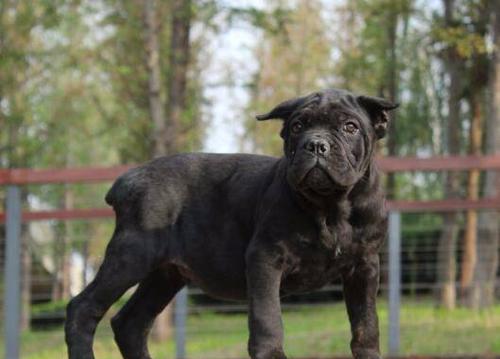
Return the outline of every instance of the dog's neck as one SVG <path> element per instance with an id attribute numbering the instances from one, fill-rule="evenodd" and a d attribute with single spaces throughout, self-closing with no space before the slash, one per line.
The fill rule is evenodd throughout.
<path id="1" fill-rule="evenodd" d="M 351 240 L 351 228 L 349 221 L 351 207 L 349 199 L 349 193 L 352 188 L 339 189 L 334 191 L 328 195 L 320 195 L 311 191 L 307 192 L 293 187 L 284 176 L 282 180 L 289 191 L 291 197 L 296 204 L 306 213 L 313 218 L 318 228 L 320 242 L 328 249 L 334 250 L 336 256 L 341 253 L 342 242 L 343 243 Z M 283 158 L 281 162 L 285 169 L 287 159 Z M 283 173 L 286 171 L 279 171 Z"/>
<path id="2" fill-rule="evenodd" d="M 372 163 L 362 180 L 358 182 L 349 195 L 349 201 L 352 203 L 351 214 L 349 218 L 349 223 L 351 224 L 353 241 L 365 243 L 362 247 L 373 252 L 378 251 L 382 242 L 378 239 L 383 238 L 387 224 L 387 212 L 385 206 L 385 196 L 380 184 L 379 174 Z"/>
<path id="3" fill-rule="evenodd" d="M 373 161 L 366 170 L 362 178 L 355 184 L 350 192 L 349 191 L 348 198 L 349 202 L 354 204 L 354 209 L 370 206 L 377 207 L 372 209 L 378 213 L 380 213 L 379 209 L 383 207 L 385 196 L 380 184 L 380 176 Z"/>

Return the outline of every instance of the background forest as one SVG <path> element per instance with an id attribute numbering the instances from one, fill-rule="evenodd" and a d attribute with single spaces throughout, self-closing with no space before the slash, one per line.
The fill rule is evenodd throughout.
<path id="1" fill-rule="evenodd" d="M 281 155 L 280 122 L 258 123 L 253 118 L 283 100 L 323 88 L 338 87 L 360 93 L 384 97 L 402 105 L 393 116 L 389 134 L 379 150 L 380 156 L 482 155 L 500 153 L 500 1 L 490 0 L 217 0 L 54 0 L 32 1 L 0 0 L 0 167 L 5 168 L 52 168 L 142 163 L 156 156 L 185 151 L 246 152 Z M 406 294 L 427 300 L 428 308 L 494 308 L 495 328 L 500 328 L 498 270 L 499 234 L 499 212 L 492 211 L 436 213 L 403 216 L 404 239 L 410 248 L 433 243 L 431 272 L 423 266 L 403 278 Z M 61 306 L 93 277 L 112 229 L 111 221 L 53 221 L 23 227 L 23 328 L 34 325 L 30 318 L 37 313 L 36 304 Z M 408 173 L 385 176 L 389 198 L 410 200 L 497 197 L 500 178 L 494 171 L 460 173 Z M 104 207 L 103 196 L 110 184 L 29 186 L 23 189 L 25 207 L 33 209 Z M 500 352 L 500 342 L 485 350 Z M 169 329 L 155 328 L 160 339 Z M 416 229 L 427 229 L 424 240 Z M 4 201 L 5 190 L 0 187 L 0 202 Z M 402 259 L 411 262 L 417 251 Z M 425 280 L 427 287 L 418 287 Z"/>

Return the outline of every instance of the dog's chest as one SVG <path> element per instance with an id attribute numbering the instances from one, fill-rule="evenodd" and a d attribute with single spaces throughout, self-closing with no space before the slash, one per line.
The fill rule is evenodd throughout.
<path id="1" fill-rule="evenodd" d="M 286 265 L 283 276 L 281 290 L 284 295 L 296 293 L 306 292 L 320 288 L 334 281 L 340 274 L 342 270 L 348 267 L 352 264 L 351 247 L 350 249 L 351 238 L 341 238 L 342 235 L 349 235 L 341 231 L 332 231 L 331 242 L 324 242 L 319 239 L 321 235 L 311 236 L 306 236 L 299 234 L 295 235 L 288 249 L 285 261 Z"/>

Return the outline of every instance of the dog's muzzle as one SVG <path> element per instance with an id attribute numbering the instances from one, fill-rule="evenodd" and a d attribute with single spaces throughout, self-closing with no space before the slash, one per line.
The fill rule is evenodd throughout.
<path id="1" fill-rule="evenodd" d="M 306 141 L 303 147 L 304 149 L 305 150 L 315 155 L 323 156 L 327 156 L 329 154 L 330 150 L 330 146 L 328 142 L 326 140 L 318 138 L 314 138 L 307 141 Z"/>

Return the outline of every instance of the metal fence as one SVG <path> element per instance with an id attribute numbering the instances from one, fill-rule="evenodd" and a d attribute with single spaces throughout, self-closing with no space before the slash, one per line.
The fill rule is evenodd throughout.
<path id="1" fill-rule="evenodd" d="M 381 279 L 379 305 L 382 352 L 393 356 L 424 355 L 455 356 L 472 355 L 491 356 L 500 355 L 500 304 L 498 300 L 492 308 L 481 311 L 464 308 L 447 311 L 439 307 L 434 294 L 442 284 L 437 277 L 441 217 L 444 212 L 453 211 L 462 215 L 457 222 L 458 240 L 454 248 L 458 276 L 462 247 L 460 242 L 465 228 L 463 213 L 468 209 L 498 213 L 500 206 L 499 198 L 474 201 L 465 200 L 416 202 L 402 201 L 390 203 L 389 239 L 381 254 Z M 76 169 L 59 175 L 65 180 L 51 180 L 48 174 L 27 175 L 22 171 L 2 182 L 2 173 L 0 173 L 0 184 L 7 184 L 5 215 L 0 214 L 0 222 L 7 223 L 5 241 L 0 241 L 0 317 L 3 345 L 0 355 L 9 359 L 28 358 L 66 357 L 62 330 L 65 300 L 54 302 L 54 283 L 60 283 L 62 273 L 53 273 L 50 268 L 57 268 L 46 257 L 52 255 L 61 238 L 54 236 L 44 241 L 30 240 L 31 256 L 31 276 L 22 275 L 22 230 L 21 223 L 32 223 L 32 237 L 43 237 L 43 226 L 53 229 L 73 218 L 74 227 L 65 234 L 64 252 L 72 270 L 68 277 L 73 295 L 93 277 L 102 257 L 102 248 L 111 234 L 113 225 L 112 212 L 108 209 L 89 209 L 22 211 L 20 185 L 29 184 L 108 181 L 126 168 L 92 169 L 92 176 Z M 179 293 L 175 302 L 173 319 L 174 333 L 166 342 L 151 343 L 152 357 L 163 357 L 217 359 L 246 358 L 246 305 L 242 303 L 226 303 L 210 299 L 195 287 Z M 313 293 L 284 299 L 282 307 L 284 314 L 286 348 L 296 357 L 328 357 L 349 355 L 350 331 L 342 300 L 342 288 L 340 282 Z M 120 358 L 118 350 L 112 343 L 112 335 L 108 319 L 124 302 L 120 301 L 105 318 L 97 331 L 95 347 L 98 358 Z M 23 299 L 21 294 L 27 284 L 30 289 L 31 330 L 21 331 Z M 407 170 L 408 161 L 385 164 L 387 171 Z M 449 169 L 441 163 L 430 162 L 422 165 L 426 170 Z M 472 167 L 458 161 L 447 165 L 459 170 Z M 499 161 L 489 160 L 482 168 L 500 168 Z M 496 291 L 500 291 L 497 275 Z"/>

